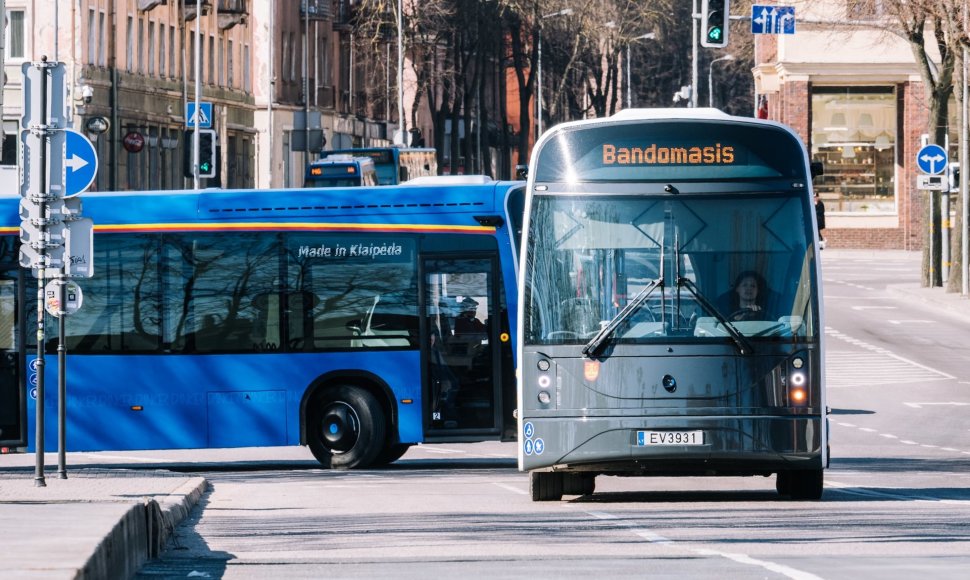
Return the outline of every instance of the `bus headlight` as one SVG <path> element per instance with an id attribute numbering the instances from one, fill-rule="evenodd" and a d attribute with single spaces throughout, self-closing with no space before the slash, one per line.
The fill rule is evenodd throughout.
<path id="1" fill-rule="evenodd" d="M 544 390 L 539 392 L 537 397 L 539 402 L 544 405 L 548 405 L 551 401 L 551 394 L 547 391 Z"/>
<path id="2" fill-rule="evenodd" d="M 544 389 L 548 388 L 551 384 L 551 378 L 547 375 L 541 375 L 538 379 L 537 383 L 540 388 Z"/>

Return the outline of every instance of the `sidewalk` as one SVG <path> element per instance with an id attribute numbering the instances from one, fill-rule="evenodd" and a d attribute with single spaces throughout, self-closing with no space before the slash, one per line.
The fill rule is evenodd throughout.
<path id="1" fill-rule="evenodd" d="M 132 577 L 148 559 L 156 557 L 175 528 L 188 514 L 206 489 L 207 483 L 204 478 L 162 471 L 96 468 L 68 469 L 68 479 L 58 479 L 55 466 L 45 471 L 46 487 L 36 487 L 33 469 L 7 468 L 0 460 L 0 532 L 3 538 L 3 548 L 0 552 L 0 568 L 4 578 L 83 579 L 122 579 Z"/>

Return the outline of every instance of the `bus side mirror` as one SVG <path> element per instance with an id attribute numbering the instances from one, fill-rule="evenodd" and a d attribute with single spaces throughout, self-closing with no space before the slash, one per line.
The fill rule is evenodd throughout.
<path id="1" fill-rule="evenodd" d="M 813 179 L 824 174 L 824 164 L 820 161 L 814 161 L 810 163 L 810 174 Z"/>
<path id="2" fill-rule="evenodd" d="M 515 166 L 515 174 L 517 179 L 522 180 L 527 179 L 528 175 L 528 165 L 519 164 Z"/>

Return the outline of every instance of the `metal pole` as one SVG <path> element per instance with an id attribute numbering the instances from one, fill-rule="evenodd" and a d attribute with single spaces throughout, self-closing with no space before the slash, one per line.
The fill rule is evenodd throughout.
<path id="1" fill-rule="evenodd" d="M 403 93 L 403 64 L 404 60 L 403 51 L 403 0 L 398 0 L 398 10 L 397 17 L 398 37 L 397 41 L 398 55 L 397 86 L 398 98 L 398 124 L 402 143 L 407 143 L 405 135 L 406 127 L 404 112 Z"/>
<path id="2" fill-rule="evenodd" d="M 699 9 L 697 4 L 697 0 L 693 0 L 692 5 L 692 16 L 691 20 L 692 28 L 692 77 L 690 91 L 691 92 L 689 101 L 690 107 L 697 108 L 698 65 L 698 25 Z"/>
<path id="3" fill-rule="evenodd" d="M 542 132 L 542 46 L 542 34 L 541 23 L 540 21 L 538 33 L 537 77 L 537 113 L 536 124 L 537 128 L 535 138 L 536 142 Z"/>
<path id="4" fill-rule="evenodd" d="M 69 256 L 65 255 L 65 262 L 59 279 L 58 290 L 59 308 L 60 314 L 58 320 L 58 411 L 58 468 L 57 472 L 60 479 L 67 479 L 66 462 L 66 335 L 66 313 L 64 309 L 66 302 L 66 292 Z"/>
<path id="5" fill-rule="evenodd" d="M 196 0 L 196 22 L 194 56 L 195 89 L 194 93 L 195 109 L 195 121 L 193 124 L 193 143 L 192 160 L 193 166 L 193 188 L 196 190 L 200 189 L 199 166 L 199 149 L 200 137 L 199 133 L 200 129 L 198 121 L 199 119 L 200 104 L 201 50 L 201 36 L 202 0 Z"/>
<path id="6" fill-rule="evenodd" d="M 709 64 L 708 87 L 709 91 L 708 107 L 714 107 L 713 96 L 713 79 L 712 75 L 713 65 L 715 61 L 711 61 Z"/>
<path id="7" fill-rule="evenodd" d="M 309 95 L 309 66 L 308 61 L 309 53 L 308 49 L 309 35 L 309 7 L 308 2 L 304 2 L 304 34 L 302 50 L 303 54 L 303 65 L 302 69 L 303 77 L 304 109 L 304 136 L 305 140 L 304 159 L 304 166 L 309 165 L 311 152 L 310 151 L 310 119 L 309 114 L 310 110 Z"/>
<path id="8" fill-rule="evenodd" d="M 627 108 L 632 108 L 632 100 L 631 61 L 631 50 L 630 43 L 627 43 L 626 50 L 626 69 L 627 91 Z"/>
<path id="9" fill-rule="evenodd" d="M 37 277 L 37 349 L 36 366 L 37 380 L 35 428 L 35 487 L 46 487 L 44 471 L 45 435 L 44 417 L 45 405 L 45 366 L 44 297 L 45 263 L 47 259 L 47 248 L 43 245 L 39 248 L 40 262 Z M 47 91 L 48 82 L 46 70 L 47 56 L 42 56 L 42 71 L 39 86 L 41 97 L 40 118 L 44 133 L 43 145 L 39 148 L 39 167 L 46 167 L 48 162 L 47 149 L 49 145 L 49 139 L 46 133 L 49 120 L 46 112 L 48 108 Z M 45 170 L 40 172 L 39 195 L 40 196 L 39 215 L 46 216 L 46 205 L 50 192 Z M 47 229 L 44 225 L 42 231 Z"/>
<path id="10" fill-rule="evenodd" d="M 970 292 L 970 268 L 968 252 L 970 245 L 970 208 L 968 208 L 968 172 L 970 168 L 970 139 L 968 135 L 968 115 L 970 111 L 968 103 L 968 51 L 965 45 L 962 52 L 963 97 L 962 109 L 963 113 L 960 142 L 961 147 L 960 178 L 959 183 L 962 205 L 962 228 L 961 261 L 962 296 L 968 296 Z M 968 29 L 968 4 L 965 0 L 963 6 L 963 21 L 964 29 Z"/>

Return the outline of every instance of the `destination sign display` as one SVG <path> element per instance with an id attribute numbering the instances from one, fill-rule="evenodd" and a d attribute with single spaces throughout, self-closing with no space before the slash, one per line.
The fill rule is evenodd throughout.
<path id="1" fill-rule="evenodd" d="M 589 125 L 565 129 L 541 143 L 534 169 L 537 182 L 583 183 L 588 182 L 632 182 L 694 180 L 721 180 L 786 178 L 808 181 L 807 160 L 804 148 L 793 134 L 777 126 L 741 123 L 728 125 L 684 120 L 652 120 L 636 123 Z"/>

